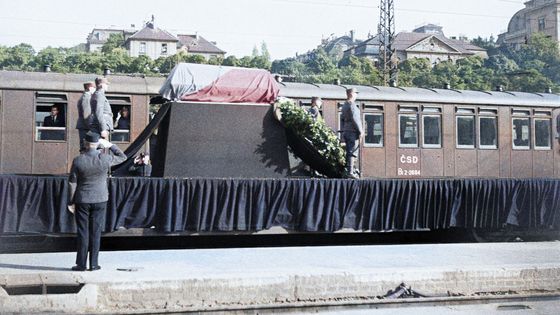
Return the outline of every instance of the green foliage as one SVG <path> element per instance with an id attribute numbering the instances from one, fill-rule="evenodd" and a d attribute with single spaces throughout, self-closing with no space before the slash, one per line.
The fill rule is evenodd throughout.
<path id="1" fill-rule="evenodd" d="M 108 38 L 106 43 L 102 46 L 101 52 L 107 54 L 111 53 L 114 49 L 120 48 L 124 48 L 124 42 L 125 44 L 124 36 L 121 32 L 116 34 L 110 34 L 109 38 Z"/>
<path id="2" fill-rule="evenodd" d="M 345 151 L 334 131 L 329 127 L 325 123 L 322 119 L 314 120 L 303 107 L 299 106 L 291 99 L 283 98 L 276 103 L 282 114 L 282 120 L 287 127 L 303 138 L 309 141 L 312 146 L 325 158 L 335 173 L 344 174 L 345 158 Z"/>

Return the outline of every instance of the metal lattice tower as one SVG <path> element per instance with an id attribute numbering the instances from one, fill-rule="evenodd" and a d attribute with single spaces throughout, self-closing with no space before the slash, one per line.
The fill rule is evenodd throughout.
<path id="1" fill-rule="evenodd" d="M 394 41 L 395 33 L 395 23 L 394 4 L 394 0 L 380 0 L 380 17 L 378 29 L 379 43 L 379 66 L 382 73 L 385 85 L 396 85 L 397 81 L 397 65 L 395 52 L 392 46 Z"/>

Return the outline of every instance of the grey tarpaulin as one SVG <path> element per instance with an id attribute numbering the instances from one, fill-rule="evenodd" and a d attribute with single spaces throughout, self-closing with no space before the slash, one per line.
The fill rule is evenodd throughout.
<path id="1" fill-rule="evenodd" d="M 249 232 L 262 230 L 277 226 L 296 231 L 331 232 L 344 228 L 360 231 L 443 229 L 454 227 L 475 228 L 501 228 L 505 223 L 530 228 L 560 228 L 560 179 L 378 179 L 360 180 L 332 179 L 248 179 L 110 178 L 109 183 L 109 199 L 105 231 L 111 231 L 120 227 L 139 228 L 155 226 L 157 230 L 164 232 L 188 231 L 193 232 L 243 231 Z M 75 228 L 72 215 L 66 210 L 67 177 L 0 175 L 0 233 L 33 232 L 46 233 L 73 232 Z"/>
<path id="2" fill-rule="evenodd" d="M 173 101 L 180 100 L 182 96 L 193 93 L 211 84 L 216 78 L 221 76 L 234 67 L 195 64 L 180 63 L 173 68 L 159 92 L 160 95 L 165 98 Z"/>

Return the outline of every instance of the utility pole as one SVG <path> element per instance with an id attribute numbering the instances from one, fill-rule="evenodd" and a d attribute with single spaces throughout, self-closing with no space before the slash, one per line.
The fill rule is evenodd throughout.
<path id="1" fill-rule="evenodd" d="M 393 86 L 397 84 L 397 65 L 395 52 L 393 48 L 395 33 L 395 23 L 394 4 L 394 0 L 380 0 L 380 17 L 378 29 L 379 43 L 379 67 L 383 76 L 384 84 Z"/>

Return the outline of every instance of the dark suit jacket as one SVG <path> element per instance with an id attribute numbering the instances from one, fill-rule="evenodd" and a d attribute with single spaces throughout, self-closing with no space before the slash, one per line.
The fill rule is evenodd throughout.
<path id="1" fill-rule="evenodd" d="M 48 115 L 50 116 L 45 117 L 43 123 L 43 127 L 65 127 L 65 120 L 63 116 L 61 115 L 56 116 L 56 119 L 53 119 L 53 116 Z"/>

